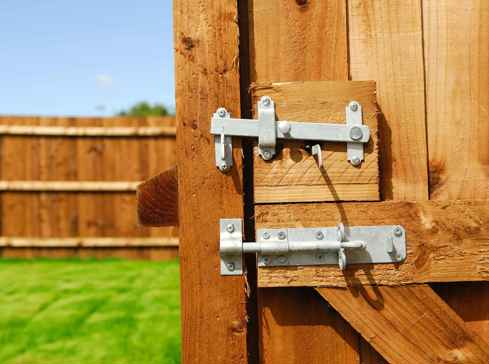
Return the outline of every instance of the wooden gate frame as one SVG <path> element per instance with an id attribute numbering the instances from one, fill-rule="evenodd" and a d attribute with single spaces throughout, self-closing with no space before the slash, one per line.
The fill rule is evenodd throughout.
<path id="1" fill-rule="evenodd" d="M 208 133 L 210 116 L 218 106 L 225 104 L 234 115 L 239 115 L 241 102 L 247 95 L 240 95 L 238 6 L 236 0 L 210 0 L 204 1 L 174 0 L 176 75 L 178 168 L 179 206 L 181 271 L 182 293 L 183 363 L 247 363 L 253 361 L 248 356 L 250 343 L 258 338 L 247 341 L 248 319 L 246 305 L 249 291 L 245 276 L 221 278 L 218 269 L 218 220 L 223 217 L 244 217 L 242 176 L 238 165 L 229 176 L 216 173 L 213 164 L 213 143 Z M 390 363 L 489 363 L 489 344 L 468 328 L 460 317 L 426 284 L 397 287 L 378 286 L 359 289 L 329 288 L 318 288 L 318 292 Z M 357 68 L 351 73 L 352 78 L 373 76 L 378 82 L 378 98 L 384 112 L 388 114 L 392 126 L 404 135 L 402 144 L 399 135 L 390 135 L 399 141 L 388 150 L 382 167 L 392 185 L 385 197 L 400 200 L 426 200 L 429 196 L 428 190 L 415 181 L 428 181 L 425 163 L 427 154 L 426 145 L 417 141 L 426 139 L 424 96 L 418 92 L 408 93 L 410 99 L 400 105 L 394 105 L 391 93 L 404 98 L 403 90 L 390 88 L 385 80 L 393 67 L 398 71 L 402 64 L 378 64 L 378 69 Z M 365 8 L 384 21 L 400 10 L 416 12 L 421 10 L 421 0 L 410 0 L 396 6 L 382 4 L 375 7 L 368 0 Z M 399 40 L 386 32 L 382 49 L 396 59 L 403 56 Z M 414 81 L 412 92 L 416 90 L 416 82 L 425 82 L 416 62 L 415 66 L 403 69 Z M 346 4 L 335 24 L 340 36 L 347 37 L 345 23 Z M 420 46 L 419 33 L 415 28 L 401 47 Z M 394 19 L 400 23 L 382 24 L 388 26 L 422 27 L 422 18 L 417 14 L 415 24 L 402 23 L 403 19 Z M 359 47 L 366 54 L 349 56 L 375 57 L 375 46 L 371 49 Z M 348 80 L 348 74 L 337 70 L 328 77 Z M 371 351 L 369 362 L 383 361 L 366 345 L 362 350 Z M 327 5 L 341 9 L 343 0 L 329 0 Z M 332 67 L 339 67 L 335 62 L 339 58 L 347 62 L 348 54 L 340 55 L 334 58 Z M 392 160 L 405 164 L 402 168 L 392 169 Z M 381 310 L 371 298 L 383 297 Z M 406 169 L 413 171 L 409 180 L 401 173 Z M 280 357 L 274 360 L 261 357 L 264 362 L 280 362 Z M 350 7 L 359 6 L 358 1 L 348 1 Z M 307 1 L 297 1 L 297 6 L 307 6 Z M 415 105 L 416 115 L 412 115 L 412 109 L 406 104 Z M 362 40 L 349 34 L 353 42 Z M 414 53 L 422 57 L 423 48 Z M 311 327 L 309 334 L 313 337 L 315 328 Z M 300 71 L 296 78 L 305 79 Z M 411 122 L 400 124 L 405 118 Z M 235 155 L 235 160 L 240 161 L 239 155 Z"/>

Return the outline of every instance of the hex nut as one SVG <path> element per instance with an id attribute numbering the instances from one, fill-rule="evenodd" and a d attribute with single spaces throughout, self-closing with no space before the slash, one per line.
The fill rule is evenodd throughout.
<path id="1" fill-rule="evenodd" d="M 235 230 L 234 224 L 228 224 L 226 227 L 226 231 L 230 233 L 233 233 Z"/>
<path id="2" fill-rule="evenodd" d="M 270 233 L 268 232 L 264 232 L 262 235 L 263 239 L 268 240 L 270 237 Z"/>
<path id="3" fill-rule="evenodd" d="M 235 269 L 235 264 L 231 262 L 232 263 L 228 263 L 227 266 L 228 270 L 230 271 L 234 271 Z"/>
<path id="4" fill-rule="evenodd" d="M 357 126 L 355 126 L 351 128 L 349 134 L 351 139 L 357 141 L 362 139 L 363 137 L 363 132 L 361 128 Z"/>
<path id="5" fill-rule="evenodd" d="M 278 233 L 278 237 L 280 240 L 284 240 L 286 239 L 286 235 L 285 232 L 281 231 Z"/>
<path id="6" fill-rule="evenodd" d="M 318 231 L 315 236 L 317 240 L 321 240 L 324 239 L 324 235 L 322 231 Z"/>
<path id="7" fill-rule="evenodd" d="M 402 228 L 398 227 L 397 226 L 394 230 L 394 235 L 397 237 L 401 237 L 403 234 Z"/>
<path id="8" fill-rule="evenodd" d="M 354 102 L 353 101 L 350 105 L 350 110 L 354 112 L 356 112 L 358 109 L 358 103 Z"/>

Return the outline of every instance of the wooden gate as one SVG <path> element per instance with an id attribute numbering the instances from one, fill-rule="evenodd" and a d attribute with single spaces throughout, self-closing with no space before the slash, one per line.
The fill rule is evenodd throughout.
<path id="1" fill-rule="evenodd" d="M 334 364 L 489 363 L 489 257 L 488 146 L 489 118 L 489 2 L 474 0 L 254 0 L 238 2 L 233 0 L 192 1 L 174 0 L 175 31 L 179 213 L 181 247 L 183 363 L 329 363 Z M 242 276 L 221 277 L 219 269 L 219 219 L 243 217 L 248 242 L 255 240 L 255 228 L 335 226 L 339 221 L 349 226 L 404 225 L 407 238 L 407 259 L 401 264 L 350 265 L 343 273 L 337 266 L 257 267 L 253 257 L 246 259 L 247 272 Z M 268 94 L 276 101 L 277 119 L 302 120 L 338 120 L 348 100 L 358 100 L 364 108 L 366 120 L 374 135 L 366 149 L 366 160 L 358 168 L 346 163 L 345 146 L 323 145 L 324 170 L 320 170 L 301 144 L 285 142 L 278 156 L 267 163 L 257 156 L 256 141 L 243 141 L 242 149 L 234 137 L 234 167 L 225 174 L 215 168 L 214 140 L 209 131 L 211 116 L 222 105 L 234 116 L 250 118 L 257 98 Z"/>
<path id="2" fill-rule="evenodd" d="M 3 257 L 24 257 L 43 256 L 52 257 L 75 256 L 150 258 L 176 257 L 178 244 L 176 229 L 171 227 L 158 230 L 138 226 L 135 210 L 136 202 L 135 189 L 139 182 L 156 173 L 164 165 L 166 169 L 174 164 L 175 144 L 174 118 L 68 118 L 28 117 L 0 117 L 1 231 L 0 244 Z"/>

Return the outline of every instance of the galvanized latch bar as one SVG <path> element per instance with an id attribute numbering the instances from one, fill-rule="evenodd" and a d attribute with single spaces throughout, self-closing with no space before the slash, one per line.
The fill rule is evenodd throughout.
<path id="1" fill-rule="evenodd" d="M 243 242 L 242 233 L 242 219 L 220 219 L 220 241 L 221 275 L 238 275 L 243 273 L 242 263 L 243 253 L 257 253 L 259 267 L 284 266 L 301 266 L 335 264 L 344 270 L 348 264 L 400 263 L 406 258 L 406 233 L 403 227 L 394 225 L 345 227 L 342 223 L 335 227 L 258 229 L 256 242 Z"/>
<path id="2" fill-rule="evenodd" d="M 219 108 L 212 116 L 210 133 L 214 135 L 216 165 L 223 173 L 233 166 L 232 153 L 232 137 L 251 137 L 258 138 L 258 148 L 260 156 L 265 160 L 271 160 L 276 155 L 276 140 L 281 139 L 326 142 L 347 142 L 347 159 L 352 165 L 359 166 L 364 159 L 363 145 L 370 140 L 370 130 L 362 121 L 362 107 L 357 101 L 351 101 L 346 107 L 346 124 L 314 122 L 294 122 L 284 120 L 277 122 L 275 115 L 275 103 L 269 96 L 263 96 L 258 103 L 258 119 L 247 119 L 231 118 L 229 112 L 224 108 Z M 320 152 L 317 151 L 318 145 L 314 151 L 320 166 L 322 162 Z"/>

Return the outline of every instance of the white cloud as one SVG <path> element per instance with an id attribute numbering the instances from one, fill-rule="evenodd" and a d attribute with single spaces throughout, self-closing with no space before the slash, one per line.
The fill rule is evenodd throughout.
<path id="1" fill-rule="evenodd" d="M 96 82 L 98 87 L 103 88 L 108 88 L 112 86 L 113 81 L 112 76 L 111 76 L 108 74 L 99 74 L 97 75 L 96 76 Z"/>

